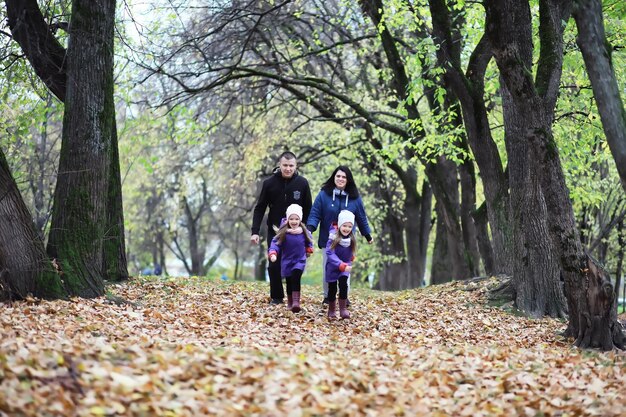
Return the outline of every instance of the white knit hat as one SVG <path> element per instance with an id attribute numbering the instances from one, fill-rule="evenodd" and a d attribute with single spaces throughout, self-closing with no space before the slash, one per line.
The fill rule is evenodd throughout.
<path id="1" fill-rule="evenodd" d="M 345 223 L 351 223 L 353 226 L 355 222 L 355 216 L 351 211 L 347 210 L 343 210 L 339 213 L 338 218 L 338 223 L 337 223 L 339 227 Z"/>
<path id="2" fill-rule="evenodd" d="M 294 214 L 298 216 L 301 222 L 303 218 L 303 210 L 301 206 L 297 204 L 292 204 L 286 208 L 286 219 L 288 220 L 291 215 Z"/>

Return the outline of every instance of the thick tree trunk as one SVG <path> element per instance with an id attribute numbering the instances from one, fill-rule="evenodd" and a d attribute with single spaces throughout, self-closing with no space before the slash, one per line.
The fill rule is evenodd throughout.
<path id="1" fill-rule="evenodd" d="M 539 36 L 541 44 L 541 52 L 538 62 L 536 81 L 531 79 L 532 57 L 532 27 L 529 5 L 511 1 L 490 0 L 485 3 L 487 11 L 487 26 L 494 44 L 494 53 L 504 81 L 502 88 L 505 113 L 505 125 L 509 157 L 527 152 L 526 159 L 531 172 L 532 189 L 538 189 L 534 185 L 535 177 L 540 183 L 540 195 L 545 203 L 546 216 L 554 253 L 559 261 L 569 308 L 569 324 L 566 333 L 577 337 L 576 345 L 582 347 L 598 347 L 606 350 L 616 346 L 624 349 L 625 338 L 617 318 L 612 288 L 608 274 L 583 252 L 556 145 L 551 130 L 561 73 L 563 22 L 568 19 L 571 2 L 547 1 L 540 2 Z M 509 164 L 512 208 L 516 202 L 514 189 L 519 185 L 518 177 L 523 167 L 511 160 Z M 524 237 L 527 242 L 534 236 L 527 233 Z M 528 216 L 533 213 L 524 210 L 523 215 Z M 553 287 L 552 278 L 548 284 Z M 525 116 L 521 122 L 519 115 Z"/>
<path id="2" fill-rule="evenodd" d="M 468 253 L 466 249 L 463 237 L 463 232 L 460 223 L 460 208 L 457 173 L 456 165 L 444 157 L 439 157 L 436 164 L 429 163 L 426 167 L 425 171 L 427 175 L 437 202 L 438 210 L 437 214 L 442 220 L 447 232 L 448 256 L 448 262 L 449 274 L 452 279 L 466 279 L 471 277 L 472 275 Z"/>
<path id="3" fill-rule="evenodd" d="M 416 189 L 405 190 L 404 212 L 405 222 L 405 232 L 407 259 L 407 273 L 405 276 L 409 279 L 405 282 L 401 282 L 398 289 L 410 289 L 420 287 L 423 283 L 426 264 L 426 252 L 428 245 L 428 239 L 430 231 L 430 225 L 432 193 L 426 182 L 422 188 L 422 195 L 418 194 L 417 189 L 417 175 L 414 169 L 410 167 L 411 177 Z"/>
<path id="4" fill-rule="evenodd" d="M 585 64 L 592 86 L 596 103 L 601 119 L 606 138 L 613 156 L 624 190 L 626 190 L 626 112 L 620 94 L 619 88 L 611 62 L 611 47 L 607 42 L 604 30 L 601 0 L 575 0 L 573 13 L 578 31 L 577 43 L 581 50 Z"/>
<path id="5" fill-rule="evenodd" d="M 71 294 L 86 297 L 100 296 L 104 293 L 103 272 L 103 243 L 109 223 L 107 207 L 109 191 L 115 111 L 113 99 L 113 36 L 115 9 L 115 0 L 106 0 L 95 2 L 84 0 L 74 0 L 67 55 L 67 76 L 69 81 L 66 94 L 63 130 L 63 139 L 48 248 L 49 255 L 58 260 L 65 275 L 66 286 Z"/>
<path id="6" fill-rule="evenodd" d="M 461 67 L 460 44 L 453 40 L 453 25 L 449 10 L 445 0 L 430 0 L 429 4 L 433 18 L 433 39 L 438 47 L 437 54 L 439 65 L 446 70 L 445 75 L 447 83 L 458 98 L 461 106 L 464 124 L 469 144 L 479 169 L 483 185 L 492 237 L 495 267 L 495 272 L 509 275 L 513 272 L 512 231 L 509 221 L 508 185 L 497 146 L 492 137 L 484 97 L 484 76 L 486 68 L 492 56 L 491 48 L 487 35 L 483 37 L 472 52 L 465 75 Z"/>
<path id="7" fill-rule="evenodd" d="M 65 295 L 60 276 L 54 273 L 49 259 L 46 255 L 43 242 L 34 226 L 31 216 L 11 174 L 4 154 L 0 149 L 0 301 L 25 298 L 28 294 L 44 298 L 60 298 Z"/>
<path id="8" fill-rule="evenodd" d="M 110 281 L 117 282 L 128 279 L 128 272 L 125 243 L 124 222 L 121 179 L 117 132 L 115 118 L 113 118 L 114 125 L 112 134 L 111 153 L 107 210 L 107 217 L 108 223 L 103 248 L 103 269 L 105 279 Z M 160 266 L 164 267 L 163 262 Z"/>
<path id="9" fill-rule="evenodd" d="M 528 72 L 532 65 L 532 24 L 528 4 L 494 1 L 486 1 L 488 35 L 492 43 L 495 58 L 501 73 L 501 79 L 507 152 L 509 157 L 509 180 L 511 217 L 513 228 L 515 259 L 513 273 L 513 281 L 516 292 L 516 303 L 519 308 L 534 316 L 550 315 L 560 317 L 565 317 L 565 302 L 560 282 L 560 263 L 549 231 L 545 194 L 548 190 L 542 190 L 539 177 L 542 166 L 529 151 L 529 143 L 538 130 L 549 131 L 554 108 L 535 97 L 536 89 Z"/>
<path id="10" fill-rule="evenodd" d="M 475 189 L 476 183 L 474 169 L 472 161 L 465 161 L 458 166 L 461 188 L 461 206 L 460 213 L 463 237 L 467 253 L 468 265 L 472 276 L 478 276 L 480 273 L 480 254 L 478 246 L 478 240 L 477 231 L 472 214 L 476 208 L 476 198 Z"/>
<path id="11" fill-rule="evenodd" d="M 494 255 L 489 236 L 488 226 L 487 211 L 486 203 L 483 203 L 479 208 L 472 213 L 472 214 L 477 231 L 477 237 L 479 248 L 483 262 L 483 266 L 487 275 L 492 276 L 496 274 L 494 259 Z"/>
<path id="12" fill-rule="evenodd" d="M 529 153 L 529 135 L 536 131 L 530 127 L 533 115 L 541 117 L 541 106 L 537 111 L 533 106 L 539 106 L 536 102 L 525 105 L 516 102 L 503 84 L 502 90 L 507 147 L 509 158 L 509 176 L 511 211 L 511 218 L 513 226 L 514 250 L 517 255 L 514 261 L 513 283 L 516 293 L 516 304 L 518 308 L 536 317 L 547 315 L 554 317 L 566 317 L 566 302 L 560 280 L 561 276 L 560 262 L 554 247 L 550 232 L 545 197 L 540 181 L 540 171 L 542 167 L 537 159 Z M 547 118 L 543 118 L 538 129 L 550 129 L 546 124 Z"/>

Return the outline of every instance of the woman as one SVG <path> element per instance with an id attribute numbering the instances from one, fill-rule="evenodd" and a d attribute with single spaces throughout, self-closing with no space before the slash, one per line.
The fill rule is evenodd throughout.
<path id="1" fill-rule="evenodd" d="M 339 213 L 343 210 L 348 210 L 355 215 L 356 225 L 369 244 L 373 242 L 371 232 L 362 200 L 360 196 L 351 171 L 347 166 L 341 165 L 334 170 L 332 174 L 324 184 L 315 199 L 306 223 L 308 229 L 313 233 L 319 227 L 318 248 L 324 249 L 328 240 L 330 226 L 337 221 Z M 324 250 L 322 269 L 323 273 L 324 303 L 328 304 L 328 284 L 325 279 L 327 258 Z"/>

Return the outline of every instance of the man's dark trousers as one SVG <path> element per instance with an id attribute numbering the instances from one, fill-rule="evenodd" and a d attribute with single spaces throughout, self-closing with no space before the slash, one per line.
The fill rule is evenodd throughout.
<path id="1" fill-rule="evenodd" d="M 283 300 L 284 296 L 284 291 L 282 282 L 281 269 L 281 257 L 279 253 L 275 262 L 268 261 L 268 271 L 270 282 L 270 296 L 272 300 Z M 268 249 L 274 236 L 272 235 L 268 237 L 267 245 Z"/>

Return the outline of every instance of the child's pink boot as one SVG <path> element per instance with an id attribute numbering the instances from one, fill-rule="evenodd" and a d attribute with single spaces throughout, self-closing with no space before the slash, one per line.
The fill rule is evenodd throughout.
<path id="1" fill-rule="evenodd" d="M 328 306 L 328 318 L 329 320 L 333 320 L 337 319 L 336 312 L 336 301 L 329 301 Z"/>
<path id="2" fill-rule="evenodd" d="M 343 319 L 349 319 L 350 317 L 350 313 L 347 308 L 347 299 L 339 299 L 339 303 L 340 317 Z"/>
<path id="3" fill-rule="evenodd" d="M 299 312 L 301 310 L 300 305 L 300 291 L 293 291 L 292 296 L 292 304 L 291 311 L 295 313 Z"/>
<path id="4" fill-rule="evenodd" d="M 287 305 L 287 309 L 291 310 L 293 305 L 293 297 L 292 293 L 289 293 L 287 296 L 288 303 Z"/>

